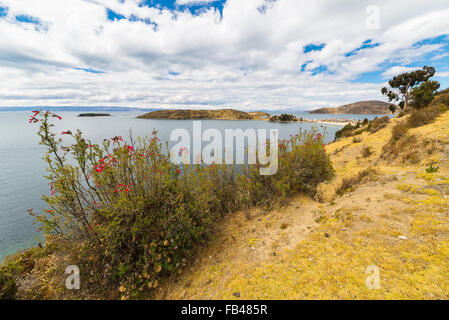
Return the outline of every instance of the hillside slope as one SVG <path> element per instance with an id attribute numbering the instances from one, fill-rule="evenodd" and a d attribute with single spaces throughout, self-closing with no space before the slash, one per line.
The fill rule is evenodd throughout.
<path id="1" fill-rule="evenodd" d="M 197 261 L 178 277 L 174 277 L 160 288 L 156 298 L 169 299 L 449 299 L 449 169 L 449 111 L 430 124 L 409 131 L 415 138 L 406 149 L 416 157 L 385 160 L 381 158 L 383 146 L 390 140 L 392 127 L 405 118 L 395 119 L 386 127 L 374 133 L 364 132 L 356 139 L 349 137 L 327 146 L 337 173 L 337 179 L 320 187 L 319 201 L 303 196 L 293 197 L 290 206 L 272 211 L 256 209 L 240 212 L 229 217 L 220 225 L 216 239 L 202 251 Z M 370 166 L 378 172 L 370 172 L 359 183 L 351 187 L 340 197 L 335 192 L 344 178 L 353 177 Z M 380 288 L 371 290 L 366 287 L 369 266 L 376 266 L 380 272 Z M 430 165 L 439 167 L 437 172 L 426 172 Z M 363 152 L 369 147 L 370 153 Z"/>
<path id="2" fill-rule="evenodd" d="M 308 112 L 311 114 L 390 114 L 391 112 L 389 109 L 390 104 L 385 102 L 379 101 L 362 101 L 354 103 L 338 107 L 339 108 L 323 108 L 315 110 Z"/>

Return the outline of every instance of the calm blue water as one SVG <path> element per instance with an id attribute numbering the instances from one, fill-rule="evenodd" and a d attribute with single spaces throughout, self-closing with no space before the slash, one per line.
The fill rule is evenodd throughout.
<path id="1" fill-rule="evenodd" d="M 38 225 L 33 224 L 34 219 L 28 215 L 27 210 L 33 207 L 36 213 L 45 208 L 45 204 L 41 199 L 41 195 L 51 193 L 44 177 L 46 170 L 45 163 L 42 159 L 45 149 L 38 144 L 39 140 L 36 134 L 37 126 L 27 123 L 31 112 L 0 112 L 0 261 L 7 255 L 14 253 L 19 250 L 37 245 L 39 240 Z M 184 128 L 192 132 L 192 120 L 150 120 L 136 119 L 137 113 L 115 113 L 112 117 L 89 118 L 76 118 L 78 112 L 59 112 L 64 120 L 60 121 L 55 120 L 57 133 L 68 129 L 74 131 L 79 128 L 89 140 L 95 143 L 100 143 L 103 139 L 121 135 L 125 138 L 131 129 L 134 136 L 150 136 L 154 128 L 159 130 L 159 136 L 162 141 L 167 141 L 173 129 Z M 213 128 L 223 130 L 229 128 L 278 129 L 280 138 L 287 138 L 292 134 L 298 133 L 300 128 L 307 130 L 313 126 L 309 123 L 290 123 L 284 124 L 261 121 L 230 121 L 211 120 L 202 122 L 202 129 Z M 336 131 L 340 129 L 341 125 L 329 125 L 314 125 L 321 131 L 326 130 L 326 142 L 333 140 Z M 296 115 L 311 119 L 337 118 L 337 115 L 309 115 L 304 112 Z M 344 115 L 343 118 L 363 119 L 368 116 L 352 116 Z"/>

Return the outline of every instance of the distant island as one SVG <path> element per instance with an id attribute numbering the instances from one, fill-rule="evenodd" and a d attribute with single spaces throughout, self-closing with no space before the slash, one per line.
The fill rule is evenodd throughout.
<path id="1" fill-rule="evenodd" d="M 140 119 L 179 120 L 264 120 L 269 118 L 270 114 L 263 112 L 245 112 L 232 109 L 221 109 L 217 110 L 162 110 L 150 112 L 143 115 L 136 117 Z"/>
<path id="2" fill-rule="evenodd" d="M 82 113 L 77 116 L 79 117 L 103 117 L 110 116 L 110 114 L 104 113 Z"/>
<path id="3" fill-rule="evenodd" d="M 392 104 L 381 101 L 362 101 L 358 102 L 341 106 L 336 108 L 322 108 L 308 112 L 311 114 L 391 114 L 389 107 Z"/>

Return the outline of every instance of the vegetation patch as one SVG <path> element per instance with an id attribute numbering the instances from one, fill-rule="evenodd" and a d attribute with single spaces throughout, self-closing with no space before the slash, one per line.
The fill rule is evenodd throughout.
<path id="1" fill-rule="evenodd" d="M 56 256 L 78 266 L 85 279 L 78 294 L 83 297 L 132 299 L 151 294 L 151 290 L 159 286 L 161 280 L 172 274 L 181 272 L 197 250 L 212 238 L 215 226 L 223 216 L 237 210 L 257 206 L 267 208 L 288 203 L 292 194 L 298 193 L 315 194 L 318 184 L 333 177 L 334 173 L 329 157 L 325 152 L 322 136 L 314 131 L 293 136 L 279 145 L 279 167 L 276 175 L 262 176 L 259 172 L 259 165 L 237 167 L 224 165 L 200 166 L 174 165 L 165 153 L 155 131 L 150 138 L 133 140 L 126 142 L 119 136 L 104 141 L 102 145 L 94 144 L 84 138 L 81 132 L 63 131 L 64 135 L 70 136 L 73 140 L 72 145 L 63 145 L 61 139 L 51 130 L 53 126 L 50 120 L 57 116 L 48 111 L 34 116 L 40 127 L 39 133 L 41 144 L 47 148 L 48 179 L 53 195 L 43 197 L 49 207 L 43 214 L 31 213 L 41 225 L 44 232 L 55 239 L 54 257 L 46 252 L 48 244 L 42 249 L 37 248 L 42 257 L 36 257 L 36 265 L 30 270 L 23 270 L 17 275 L 23 278 L 32 277 L 30 292 L 38 292 L 42 285 L 52 292 L 52 298 L 62 297 L 66 294 L 63 282 L 57 280 L 59 274 L 64 275 L 64 270 L 59 270 L 63 264 L 56 264 Z M 12 287 L 8 278 L 2 278 L 6 288 Z M 19 287 L 19 292 L 24 293 L 24 287 Z"/>
<path id="2" fill-rule="evenodd" d="M 371 177 L 377 174 L 377 170 L 371 167 L 364 170 L 360 171 L 355 175 L 351 177 L 345 178 L 343 178 L 340 184 L 336 189 L 336 194 L 341 196 L 342 195 L 346 192 L 351 190 L 356 186 L 362 182 L 364 178 L 369 177 Z"/>

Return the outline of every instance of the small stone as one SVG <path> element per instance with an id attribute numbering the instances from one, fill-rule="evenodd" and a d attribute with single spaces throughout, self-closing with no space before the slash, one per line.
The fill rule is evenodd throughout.
<path id="1" fill-rule="evenodd" d="M 405 236 L 401 236 L 403 235 L 397 237 L 401 240 L 407 240 L 407 237 Z"/>
<path id="2" fill-rule="evenodd" d="M 252 250 L 256 250 L 257 249 L 253 247 L 249 248 Z"/>
<path id="3" fill-rule="evenodd" d="M 240 293 L 238 292 L 234 292 L 233 295 L 235 297 L 240 298 Z"/>
<path id="4" fill-rule="evenodd" d="M 329 238 L 331 236 L 327 233 L 324 234 L 326 238 Z"/>
<path id="5" fill-rule="evenodd" d="M 347 229 L 346 228 L 342 228 L 342 231 L 346 231 Z"/>

